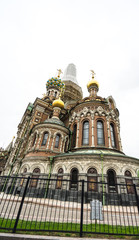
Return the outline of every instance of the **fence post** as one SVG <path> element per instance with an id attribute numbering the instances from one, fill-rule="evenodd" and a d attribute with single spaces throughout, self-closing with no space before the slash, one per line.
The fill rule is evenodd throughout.
<path id="1" fill-rule="evenodd" d="M 134 190 L 137 204 L 138 211 L 139 213 L 139 200 L 136 188 L 136 186 L 137 185 L 133 184 L 134 186 Z"/>
<path id="2" fill-rule="evenodd" d="M 30 179 L 30 175 L 27 180 L 25 188 L 23 194 L 22 198 L 18 212 L 15 223 L 13 230 L 13 233 L 17 232 L 16 231 L 17 226 L 20 215 L 24 201 L 24 200 L 26 193 L 28 185 Z"/>
<path id="3" fill-rule="evenodd" d="M 80 237 L 82 237 L 83 231 L 83 212 L 84 198 L 84 180 L 80 181 L 82 182 L 82 189 L 81 202 L 81 212 L 80 225 Z"/>

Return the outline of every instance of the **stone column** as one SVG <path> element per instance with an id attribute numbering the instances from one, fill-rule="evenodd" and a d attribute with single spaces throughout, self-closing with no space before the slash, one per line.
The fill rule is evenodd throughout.
<path id="1" fill-rule="evenodd" d="M 77 124 L 77 129 L 76 142 L 76 146 L 74 147 L 78 148 L 79 146 L 78 147 L 79 143 L 79 125 L 80 119 L 78 119 Z"/>
<path id="2" fill-rule="evenodd" d="M 94 114 L 90 116 L 92 116 L 92 147 L 96 146 L 94 144 Z"/>
<path id="3" fill-rule="evenodd" d="M 67 139 L 69 138 L 65 137 L 63 141 L 63 147 L 62 151 L 64 154 L 65 145 L 67 140 L 67 145 L 68 143 Z"/>
<path id="4" fill-rule="evenodd" d="M 60 149 L 59 151 L 61 152 L 63 143 L 64 141 L 63 136 L 61 136 L 61 142 L 59 150 Z"/>
<path id="5" fill-rule="evenodd" d="M 120 124 L 118 119 L 117 118 L 116 125 L 117 129 L 117 133 L 119 145 L 120 151 L 123 151 L 121 142 L 120 133 Z"/>
<path id="6" fill-rule="evenodd" d="M 51 134 L 51 132 L 48 132 L 48 137 L 46 150 L 47 149 L 48 151 L 50 142 L 51 137 L 53 137 Z"/>
<path id="7" fill-rule="evenodd" d="M 62 152 L 64 152 L 64 148 L 66 140 L 64 137 L 63 141 Z"/>
<path id="8" fill-rule="evenodd" d="M 110 128 L 109 121 L 109 117 L 105 118 L 107 119 L 107 125 L 108 139 L 108 147 L 111 148 L 112 148 L 110 136 Z"/>
<path id="9" fill-rule="evenodd" d="M 38 132 L 37 137 L 38 142 L 36 148 L 37 149 L 39 149 L 40 144 L 42 137 L 42 133 L 39 134 Z"/>
<path id="10" fill-rule="evenodd" d="M 53 150 L 54 140 L 55 142 L 56 135 L 52 136 L 54 135 L 51 135 L 51 138 L 53 138 L 51 148 L 51 150 Z M 50 143 L 50 138 L 49 141 Z"/>
<path id="11" fill-rule="evenodd" d="M 27 148 L 27 151 L 30 150 L 32 143 L 33 139 L 33 135 L 31 135 L 29 139 L 29 144 Z"/>

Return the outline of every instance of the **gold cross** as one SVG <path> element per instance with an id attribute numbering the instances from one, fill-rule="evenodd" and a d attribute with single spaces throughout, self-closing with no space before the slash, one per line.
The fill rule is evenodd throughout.
<path id="1" fill-rule="evenodd" d="M 94 78 L 95 74 L 94 70 L 90 70 L 92 75 L 92 78 Z"/>
<path id="2" fill-rule="evenodd" d="M 60 75 L 63 73 L 61 69 L 57 69 L 58 73 L 58 76 L 56 77 L 60 78 Z"/>

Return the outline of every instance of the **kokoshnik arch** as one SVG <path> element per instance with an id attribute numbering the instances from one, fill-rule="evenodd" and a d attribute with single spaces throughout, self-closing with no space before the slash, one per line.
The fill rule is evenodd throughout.
<path id="1" fill-rule="evenodd" d="M 61 70 L 58 71 L 58 76 L 50 78 L 46 84 L 46 95 L 41 99 L 37 97 L 33 104 L 29 103 L 27 108 L 18 127 L 17 137 L 14 145 L 11 149 L 7 160 L 5 166 L 1 167 L 1 175 L 15 175 L 15 174 L 28 176 L 29 175 L 39 177 L 50 177 L 59 179 L 56 188 L 61 188 L 61 179 L 71 179 L 70 189 L 78 189 L 77 180 L 83 179 L 91 182 L 88 186 L 88 190 L 97 191 L 97 185 L 92 182 L 103 181 L 108 182 L 109 186 L 109 191 L 117 191 L 115 183 L 124 183 L 131 184 L 138 181 L 137 175 L 139 170 L 139 159 L 127 156 L 123 153 L 120 132 L 119 112 L 116 107 L 116 103 L 112 96 L 105 98 L 98 96 L 99 83 L 96 81 L 94 71 L 92 71 L 92 77 L 87 86 L 90 96 L 83 98 L 82 90 L 77 81 L 76 76 L 76 68 L 74 64 L 69 64 L 64 73 L 63 80 L 60 79 Z M 128 187 L 127 192 L 132 193 L 133 191 L 132 187 Z M 36 185 L 38 181 L 33 181 L 32 186 Z"/>

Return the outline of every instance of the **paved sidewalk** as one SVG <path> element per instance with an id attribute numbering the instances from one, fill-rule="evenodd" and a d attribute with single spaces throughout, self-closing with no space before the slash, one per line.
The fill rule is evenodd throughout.
<path id="1" fill-rule="evenodd" d="M 20 234 L 4 233 L 0 233 L 0 240 L 34 240 L 32 239 L 37 240 L 107 240 L 109 239 L 99 238 L 76 238 L 66 237 L 50 236 L 33 235 Z M 113 239 L 110 240 L 117 240 L 113 238 Z M 124 240 L 123 238 L 122 240 Z"/>

